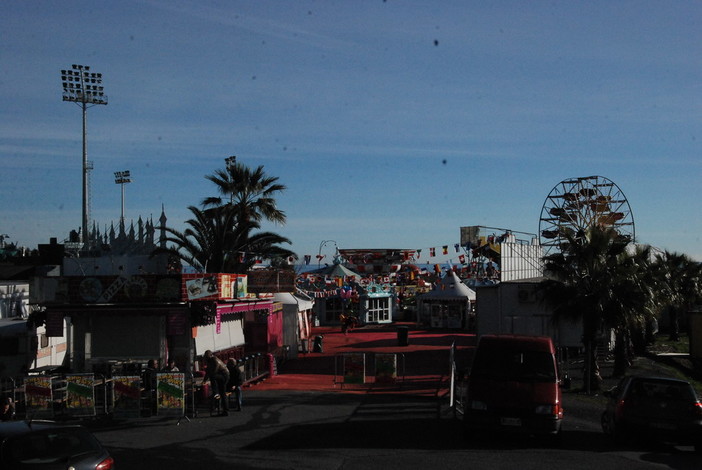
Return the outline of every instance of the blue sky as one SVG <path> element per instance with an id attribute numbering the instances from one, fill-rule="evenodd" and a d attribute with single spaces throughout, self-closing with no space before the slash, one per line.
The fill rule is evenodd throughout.
<path id="1" fill-rule="evenodd" d="M 52 237 L 64 238 L 81 223 L 81 108 L 61 100 L 60 70 L 82 63 L 101 73 L 110 104 L 88 110 L 88 155 L 94 166 L 91 176 L 91 216 L 101 228 L 120 218 L 120 187 L 114 183 L 114 171 L 130 170 L 134 181 L 125 187 L 125 218 L 158 217 L 164 205 L 169 225 L 179 229 L 189 216 L 187 207 L 216 192 L 206 179 L 230 154 L 251 167 L 261 165 L 288 188 L 277 200 L 289 219 L 287 225 L 266 227 L 290 238 L 298 255 L 317 255 L 322 240 L 334 240 L 339 248 L 393 248 L 424 249 L 458 243 L 460 226 L 479 225 L 536 233 L 545 197 L 562 179 L 598 174 L 615 182 L 627 197 L 635 220 L 637 241 L 702 259 L 700 183 L 702 170 L 702 3 L 695 1 L 541 1 L 521 2 L 364 0 L 344 1 L 8 1 L 0 3 L 0 47 L 3 72 L 0 77 L 1 232 L 20 245 L 34 247 Z M 326 245 L 322 254 L 332 255 L 333 244 Z"/>

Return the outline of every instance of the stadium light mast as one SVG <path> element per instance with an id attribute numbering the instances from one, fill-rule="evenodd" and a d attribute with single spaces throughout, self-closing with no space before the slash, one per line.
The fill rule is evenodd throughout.
<path id="1" fill-rule="evenodd" d="M 121 206 L 120 229 L 124 228 L 124 219 L 125 209 L 124 211 L 125 203 L 125 190 L 124 185 L 131 182 L 131 178 L 129 170 L 114 172 L 115 179 L 115 183 L 121 185 Z"/>
<path id="2" fill-rule="evenodd" d="M 73 64 L 71 70 L 61 70 L 61 74 L 63 89 L 63 101 L 74 102 L 82 108 L 82 217 L 80 241 L 84 246 L 88 240 L 89 208 L 89 179 L 88 174 L 91 168 L 87 158 L 87 108 L 97 104 L 108 105 L 108 99 L 104 92 L 102 84 L 102 74 L 89 71 L 91 67 Z"/>

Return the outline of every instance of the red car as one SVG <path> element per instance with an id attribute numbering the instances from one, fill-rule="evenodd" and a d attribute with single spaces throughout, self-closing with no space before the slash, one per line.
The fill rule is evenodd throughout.
<path id="1" fill-rule="evenodd" d="M 630 376 L 621 380 L 617 387 L 604 393 L 609 400 L 601 419 L 603 431 L 614 438 L 618 443 L 630 439 L 645 438 L 685 445 L 694 445 L 697 452 L 702 452 L 702 406 L 691 384 L 687 381 L 669 378 L 655 377 Z"/>

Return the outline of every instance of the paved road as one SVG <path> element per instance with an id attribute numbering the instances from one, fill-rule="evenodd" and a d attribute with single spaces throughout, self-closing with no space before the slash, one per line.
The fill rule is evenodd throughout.
<path id="1" fill-rule="evenodd" d="M 435 400 L 419 397 L 309 392 L 259 391 L 251 389 L 246 394 L 245 410 L 223 417 L 210 417 L 206 411 L 193 419 L 176 424 L 177 420 L 152 418 L 131 422 L 95 423 L 95 432 L 116 458 L 120 469 L 135 470 L 161 468 L 172 470 L 201 468 L 207 470 L 230 468 L 251 469 L 359 469 L 464 468 L 495 469 L 652 469 L 657 468 L 702 469 L 702 458 L 686 447 L 661 446 L 651 449 L 633 447 L 620 449 L 605 441 L 597 423 L 600 405 L 591 399 L 568 393 L 564 401 L 569 417 L 564 424 L 563 446 L 555 449 L 529 438 L 504 438 L 484 437 L 468 443 L 461 432 L 460 424 L 446 407 L 438 407 Z"/>

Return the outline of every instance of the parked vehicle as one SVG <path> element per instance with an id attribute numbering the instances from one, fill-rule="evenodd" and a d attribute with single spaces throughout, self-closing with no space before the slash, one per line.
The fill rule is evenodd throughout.
<path id="1" fill-rule="evenodd" d="M 7 469 L 48 469 L 65 470 L 69 469 L 78 470 L 112 470 L 116 469 L 114 460 L 108 452 L 86 428 L 78 425 L 65 425 L 49 421 L 9 421 L 0 423 L 0 468 Z"/>
<path id="2" fill-rule="evenodd" d="M 540 337 L 509 335 L 485 335 L 480 338 L 467 382 L 463 411 L 463 423 L 467 432 L 493 430 L 525 433 L 552 438 L 557 441 L 560 437 L 563 412 L 555 350 L 551 337 Z"/>
<path id="3" fill-rule="evenodd" d="M 648 438 L 680 444 L 694 444 L 697 452 L 702 452 L 702 406 L 692 386 L 687 381 L 670 378 L 631 376 L 623 378 L 614 389 L 604 392 L 609 399 L 601 419 L 603 431 L 619 442 L 629 439 Z"/>

